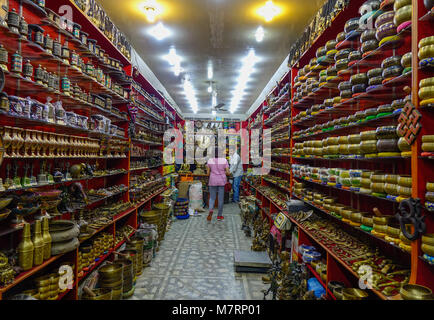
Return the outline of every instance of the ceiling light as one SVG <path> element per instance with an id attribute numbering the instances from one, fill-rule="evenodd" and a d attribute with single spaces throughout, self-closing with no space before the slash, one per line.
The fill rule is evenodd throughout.
<path id="1" fill-rule="evenodd" d="M 176 66 L 174 65 L 180 64 L 181 60 L 181 57 L 176 54 L 176 50 L 173 46 L 169 51 L 169 54 L 164 56 L 163 58 L 168 61 L 171 66 Z"/>
<path id="2" fill-rule="evenodd" d="M 262 42 L 264 37 L 264 30 L 262 26 L 259 26 L 256 31 L 255 35 L 257 43 L 258 42 Z"/>
<path id="3" fill-rule="evenodd" d="M 184 86 L 184 93 L 194 113 L 195 113 L 198 111 L 198 107 L 197 103 L 194 89 L 188 76 L 187 75 L 184 79 L 183 88 Z"/>
<path id="4" fill-rule="evenodd" d="M 215 92 L 213 92 L 212 97 L 212 107 L 213 107 L 217 105 L 217 93 Z"/>
<path id="5" fill-rule="evenodd" d="M 156 0 L 147 0 L 143 5 L 142 9 L 147 19 L 150 23 L 154 23 L 157 17 L 162 13 L 162 9 L 161 5 L 156 2 Z"/>
<path id="6" fill-rule="evenodd" d="M 176 64 L 172 69 L 175 75 L 175 76 L 179 76 L 181 72 L 185 71 L 184 70 L 180 65 L 181 64 Z"/>
<path id="7" fill-rule="evenodd" d="M 171 33 L 160 21 L 157 25 L 150 29 L 148 33 L 158 40 L 160 41 L 167 37 L 171 35 Z"/>
<path id="8" fill-rule="evenodd" d="M 275 5 L 272 0 L 268 0 L 264 6 L 258 9 L 257 13 L 262 16 L 265 20 L 266 22 L 270 22 L 275 16 L 281 13 L 281 8 Z"/>
<path id="9" fill-rule="evenodd" d="M 209 63 L 208 66 L 208 78 L 210 81 L 213 77 L 213 68 L 211 63 Z"/>
<path id="10" fill-rule="evenodd" d="M 214 109 L 212 112 L 213 117 L 214 116 L 216 116 L 216 111 Z"/>
<path id="11" fill-rule="evenodd" d="M 238 107 L 241 100 L 244 95 L 244 93 L 251 75 L 254 71 L 254 65 L 260 60 L 256 57 L 254 49 L 250 49 L 248 54 L 242 61 L 242 65 L 236 88 L 232 91 L 233 97 L 231 103 L 230 110 L 232 114 Z"/>
<path id="12" fill-rule="evenodd" d="M 211 93 L 212 91 L 212 87 L 210 84 L 208 88 L 208 93 Z"/>

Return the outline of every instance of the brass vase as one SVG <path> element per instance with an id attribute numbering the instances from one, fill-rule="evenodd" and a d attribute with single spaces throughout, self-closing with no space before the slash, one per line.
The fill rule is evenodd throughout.
<path id="1" fill-rule="evenodd" d="M 38 220 L 35 223 L 35 227 L 33 239 L 34 251 L 33 257 L 33 261 L 35 266 L 41 265 L 44 259 L 44 241 L 41 232 L 41 222 L 42 221 Z"/>
<path id="2" fill-rule="evenodd" d="M 25 223 L 23 229 L 23 238 L 19 245 L 18 246 L 18 254 L 19 266 L 25 271 L 26 271 L 32 268 L 33 264 L 33 255 L 34 247 L 32 242 L 31 239 L 30 224 L 29 223 Z"/>
<path id="3" fill-rule="evenodd" d="M 51 244 L 52 240 L 51 236 L 49 232 L 49 219 L 46 217 L 44 217 L 43 220 L 43 234 L 42 236 L 44 244 L 43 256 L 45 261 L 51 257 Z"/>

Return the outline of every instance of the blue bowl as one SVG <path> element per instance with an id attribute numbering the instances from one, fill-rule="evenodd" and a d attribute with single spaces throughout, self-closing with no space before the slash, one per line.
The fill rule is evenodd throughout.
<path id="1" fill-rule="evenodd" d="M 177 219 L 182 220 L 188 219 L 190 215 L 187 213 L 186 215 L 178 216 L 176 216 Z"/>

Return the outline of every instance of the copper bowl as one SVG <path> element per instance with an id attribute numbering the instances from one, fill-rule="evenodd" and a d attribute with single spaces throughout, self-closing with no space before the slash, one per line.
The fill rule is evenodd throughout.
<path id="1" fill-rule="evenodd" d="M 405 300 L 432 300 L 433 298 L 432 291 L 428 288 L 420 285 L 412 284 L 407 284 L 403 286 L 402 286 L 400 290 L 401 297 Z"/>

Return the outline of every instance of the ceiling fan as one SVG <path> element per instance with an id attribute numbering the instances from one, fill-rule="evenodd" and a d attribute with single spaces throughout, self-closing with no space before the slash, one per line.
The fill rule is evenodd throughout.
<path id="1" fill-rule="evenodd" d="M 225 109 L 224 108 L 225 104 L 223 103 L 219 103 L 219 104 L 211 108 L 213 110 L 217 112 L 226 112 L 229 110 Z"/>

